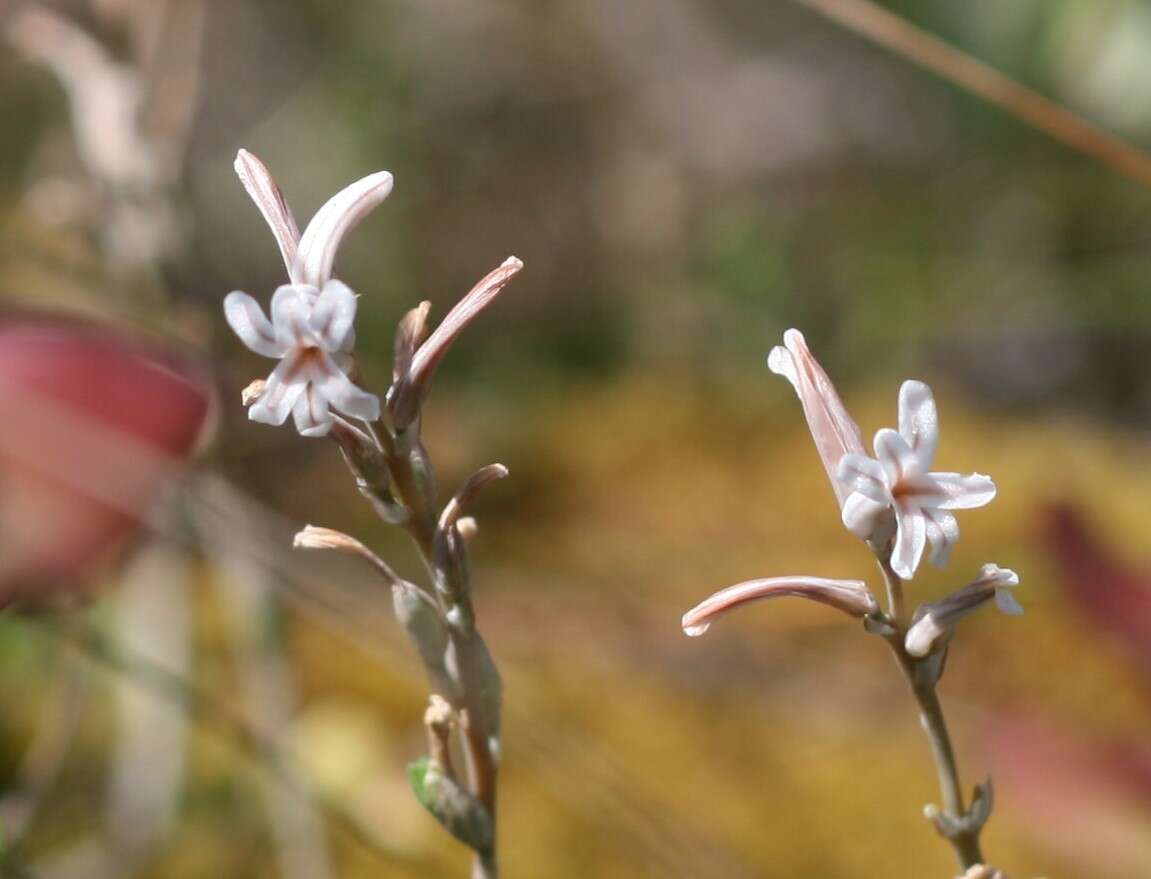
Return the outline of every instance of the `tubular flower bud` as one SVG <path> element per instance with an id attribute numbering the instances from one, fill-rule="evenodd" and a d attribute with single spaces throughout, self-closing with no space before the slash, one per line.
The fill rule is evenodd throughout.
<path id="1" fill-rule="evenodd" d="M 752 601 L 787 596 L 797 596 L 828 605 L 855 617 L 863 617 L 878 610 L 878 603 L 861 580 L 839 580 L 801 576 L 791 576 L 747 581 L 720 590 L 683 615 L 681 622 L 685 634 L 694 637 L 704 634 L 717 617 Z"/>

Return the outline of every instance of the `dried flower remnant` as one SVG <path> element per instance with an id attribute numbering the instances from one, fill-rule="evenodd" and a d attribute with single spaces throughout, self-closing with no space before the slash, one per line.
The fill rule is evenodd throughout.
<path id="1" fill-rule="evenodd" d="M 836 580 L 816 577 L 792 576 L 747 581 L 720 590 L 682 616 L 681 624 L 685 634 L 695 637 L 705 633 L 717 617 L 752 601 L 788 596 L 802 597 L 835 608 L 855 617 L 863 617 L 878 611 L 878 603 L 861 580 Z"/>
<path id="2" fill-rule="evenodd" d="M 923 382 L 908 380 L 902 385 L 899 396 L 899 430 L 880 429 L 874 439 L 875 459 L 858 453 L 845 454 L 838 467 L 837 478 L 854 493 L 895 511 L 897 531 L 891 557 L 891 566 L 901 579 L 908 580 L 914 576 L 927 543 L 932 545 L 931 561 L 938 566 L 944 565 L 959 534 L 958 523 L 951 510 L 976 508 L 988 504 L 996 496 L 996 486 L 989 477 L 976 473 L 967 475 L 951 472 L 928 472 L 933 463 L 939 435 L 937 410 L 930 389 Z M 867 514 L 859 508 L 845 505 L 843 515 L 845 525 L 856 534 Z"/>
<path id="3" fill-rule="evenodd" d="M 911 656 L 919 658 L 926 656 L 951 637 L 957 622 L 993 600 L 1002 612 L 1009 615 L 1020 615 L 1024 611 L 1010 590 L 1019 585 L 1019 577 L 1014 571 L 989 563 L 982 568 L 979 578 L 951 595 L 939 601 L 922 605 L 916 612 L 905 639 L 905 648 Z"/>

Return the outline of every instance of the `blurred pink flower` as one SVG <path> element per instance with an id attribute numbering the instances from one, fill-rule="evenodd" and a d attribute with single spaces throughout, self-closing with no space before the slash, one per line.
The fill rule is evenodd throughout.
<path id="1" fill-rule="evenodd" d="M 1117 879 L 1146 875 L 1151 861 L 1151 837 L 1146 830 L 1151 818 L 1151 750 L 1141 743 L 1081 739 L 1064 732 L 1059 724 L 999 715 L 989 738 L 995 773 L 1008 806 L 1023 818 L 1021 828 L 1051 852 L 1066 861 L 1071 875 L 1108 876 Z"/>
<path id="2" fill-rule="evenodd" d="M 944 565 L 959 534 L 957 519 L 949 510 L 976 508 L 987 504 L 995 497 L 996 487 L 989 477 L 979 474 L 962 475 L 954 472 L 928 472 L 933 462 L 938 441 L 938 416 L 931 390 L 923 382 L 908 380 L 902 385 L 899 396 L 898 413 L 899 430 L 880 429 L 874 439 L 875 459 L 855 452 L 844 455 L 838 465 L 837 478 L 848 490 L 895 512 L 897 531 L 891 559 L 892 569 L 903 579 L 911 579 L 921 560 L 926 543 L 930 542 L 933 549 L 931 560 L 935 565 Z M 870 530 L 873 510 L 845 503 L 843 511 L 844 524 L 855 533 Z"/>
<path id="3" fill-rule="evenodd" d="M 98 572 L 124 548 L 158 494 L 182 473 L 208 419 L 212 392 L 206 371 L 150 343 L 104 327 L 58 317 L 35 315 L 10 315 L 0 320 L 0 403 L 6 416 L 0 431 L 0 605 L 64 603 L 80 595 Z"/>
<path id="4" fill-rule="evenodd" d="M 1123 647 L 1151 686 L 1151 571 L 1141 570 L 1121 559 L 1092 533 L 1081 515 L 1069 505 L 1055 505 L 1045 511 L 1042 538 L 1044 548 L 1054 559 L 1063 589 L 1083 619 L 1092 623 Z"/>

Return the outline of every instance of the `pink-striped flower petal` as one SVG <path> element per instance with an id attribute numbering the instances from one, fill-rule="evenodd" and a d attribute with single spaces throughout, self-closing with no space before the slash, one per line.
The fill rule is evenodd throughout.
<path id="1" fill-rule="evenodd" d="M 872 539 L 880 529 L 885 518 L 892 517 L 890 503 L 880 503 L 858 492 L 853 492 L 844 503 L 841 516 L 844 525 L 848 531 L 863 540 Z"/>
<path id="2" fill-rule="evenodd" d="M 888 486 L 893 487 L 903 480 L 921 475 L 924 471 L 915 453 L 901 434 L 892 429 L 884 428 L 877 432 L 874 441 L 876 458 L 882 466 L 885 473 Z"/>
<path id="3" fill-rule="evenodd" d="M 267 380 L 262 395 L 247 409 L 250 420 L 277 426 L 282 425 L 292 411 L 295 401 L 304 390 L 307 384 L 306 376 L 302 375 L 296 356 L 290 355 L 280 361 Z"/>
<path id="4" fill-rule="evenodd" d="M 768 357 L 768 366 L 774 372 L 788 379 L 800 400 L 812 437 L 841 509 L 852 491 L 836 478 L 841 459 L 847 454 L 866 455 L 859 427 L 847 412 L 834 386 L 821 366 L 811 353 L 801 332 L 790 328 L 784 335 L 784 345 L 773 348 Z"/>
<path id="5" fill-rule="evenodd" d="M 294 274 L 300 235 L 296 221 L 283 195 L 263 162 L 246 150 L 240 149 L 234 164 L 234 168 L 245 189 L 262 214 L 278 244 L 285 266 L 293 283 L 300 281 Z"/>
<path id="6" fill-rule="evenodd" d="M 313 383 L 321 395 L 328 400 L 333 407 L 345 414 L 368 421 L 376 421 L 380 416 L 380 402 L 378 397 L 358 387 L 335 363 L 330 357 L 324 355 L 318 358 L 310 374 Z"/>
<path id="7" fill-rule="evenodd" d="M 313 383 L 309 383 L 297 397 L 291 410 L 296 428 L 302 436 L 318 437 L 326 435 L 331 429 L 333 421 L 325 395 L 318 391 Z"/>
<path id="8" fill-rule="evenodd" d="M 296 271 L 297 281 L 321 288 L 331 279 L 334 259 L 343 237 L 390 194 L 393 186 L 393 177 L 389 172 L 381 171 L 365 177 L 346 187 L 326 202 L 307 225 L 299 242 Z"/>
<path id="9" fill-rule="evenodd" d="M 847 454 L 842 457 L 836 476 L 838 481 L 852 492 L 856 492 L 884 506 L 891 504 L 891 495 L 887 487 L 885 471 L 878 461 L 863 455 Z"/>
<path id="10" fill-rule="evenodd" d="M 951 472 L 937 472 L 930 474 L 932 478 L 939 486 L 945 498 L 937 504 L 941 509 L 969 509 L 981 507 L 991 502 L 996 496 L 997 488 L 989 476 L 976 473 L 967 475 Z"/>
<path id="11" fill-rule="evenodd" d="M 932 549 L 930 557 L 931 563 L 937 567 L 944 567 L 949 560 L 951 552 L 959 537 L 958 521 L 952 513 L 943 510 L 924 507 L 923 512 L 925 522 L 927 539 Z"/>
<path id="12" fill-rule="evenodd" d="M 309 328 L 321 347 L 328 352 L 335 352 L 345 349 L 347 339 L 352 330 L 357 307 L 357 297 L 349 287 L 338 280 L 332 279 L 325 284 L 311 311 L 308 321 Z"/>
<path id="13" fill-rule="evenodd" d="M 901 579 L 910 580 L 918 567 L 926 545 L 926 522 L 922 510 L 912 502 L 904 500 L 897 500 L 895 507 L 897 526 L 897 532 L 891 556 L 891 567 Z"/>
<path id="14" fill-rule="evenodd" d="M 898 403 L 898 416 L 899 432 L 916 455 L 923 469 L 929 469 L 934 459 L 938 442 L 939 430 L 938 414 L 933 396 L 929 387 L 921 381 L 907 380 L 901 386 Z"/>
<path id="15" fill-rule="evenodd" d="M 277 338 L 275 330 L 254 298 L 242 291 L 234 291 L 225 297 L 224 303 L 225 317 L 231 328 L 246 346 L 255 353 L 274 358 L 282 357 L 287 352 L 287 346 Z"/>
<path id="16" fill-rule="evenodd" d="M 719 616 L 752 601 L 787 596 L 803 597 L 838 609 L 854 617 L 863 617 L 878 610 L 878 603 L 861 580 L 840 580 L 803 576 L 793 576 L 753 580 L 731 586 L 717 592 L 683 615 L 681 622 L 685 635 L 701 636 Z"/>

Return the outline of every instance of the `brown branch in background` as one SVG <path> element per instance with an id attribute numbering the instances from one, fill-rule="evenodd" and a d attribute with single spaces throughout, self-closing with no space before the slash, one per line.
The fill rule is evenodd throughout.
<path id="1" fill-rule="evenodd" d="M 1151 186 L 1151 154 L 1075 114 L 1066 108 L 1008 77 L 970 55 L 869 0 L 793 0 L 798 3 L 896 53 L 953 84 L 985 100 L 1044 133 L 1070 149 L 1091 157 L 1117 172 Z"/>

